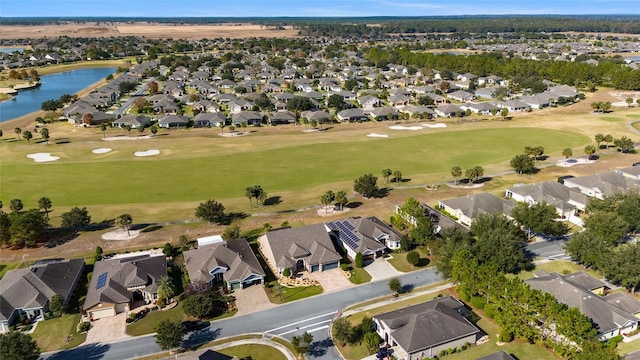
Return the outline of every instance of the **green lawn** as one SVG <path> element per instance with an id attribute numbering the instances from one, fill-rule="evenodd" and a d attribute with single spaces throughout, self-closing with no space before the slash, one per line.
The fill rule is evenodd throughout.
<path id="1" fill-rule="evenodd" d="M 36 340 L 42 352 L 73 348 L 86 340 L 86 334 L 80 334 L 76 332 L 78 323 L 80 322 L 81 314 L 67 314 L 60 317 L 39 322 L 32 336 L 35 341 Z M 66 343 L 67 336 L 71 335 L 71 341 Z"/>
<path id="2" fill-rule="evenodd" d="M 638 351 L 640 351 L 640 340 L 637 340 L 627 343 L 622 342 L 618 343 L 618 353 L 621 355 L 625 355 Z"/>
<path id="3" fill-rule="evenodd" d="M 571 273 L 582 270 L 595 277 L 599 279 L 602 278 L 602 275 L 593 270 L 583 270 L 581 266 L 575 263 L 570 261 L 559 260 L 555 260 L 544 263 L 537 264 L 535 268 L 531 271 L 524 271 L 519 273 L 518 276 L 522 279 L 528 279 L 534 276 L 535 271 L 539 270 L 543 270 L 549 272 L 556 272 L 560 274 L 565 274 Z"/>
<path id="4" fill-rule="evenodd" d="M 372 278 L 370 274 L 363 268 L 357 268 L 353 267 L 351 271 L 351 275 L 349 279 L 352 283 L 356 284 L 360 284 L 370 282 Z"/>
<path id="5" fill-rule="evenodd" d="M 253 360 L 286 360 L 287 358 L 277 349 L 270 346 L 255 344 L 248 344 L 246 345 L 236 346 L 223 349 L 218 351 L 223 354 L 230 356 L 235 356 L 241 359 L 249 357 Z"/>
<path id="6" fill-rule="evenodd" d="M 391 258 L 387 259 L 388 263 L 392 265 L 396 270 L 403 272 L 408 272 L 416 270 L 424 267 L 430 265 L 430 260 L 427 256 L 427 254 L 423 248 L 419 247 L 415 249 L 420 255 L 420 262 L 415 266 L 408 263 L 406 259 L 407 252 L 398 252 L 393 254 Z"/>
<path id="7" fill-rule="evenodd" d="M 133 336 L 138 336 L 146 334 L 154 333 L 158 324 L 164 320 L 170 320 L 174 322 L 183 322 L 184 314 L 182 308 L 182 303 L 179 303 L 176 307 L 170 310 L 162 311 L 154 311 L 149 313 L 141 319 L 129 325 L 126 325 L 126 334 Z"/>
<path id="8" fill-rule="evenodd" d="M 107 143 L 85 142 L 59 144 L 52 138 L 51 145 L 18 143 L 7 144 L 0 155 L 0 171 L 3 175 L 0 185 L 0 199 L 21 198 L 26 207 L 34 206 L 41 196 L 50 196 L 56 206 L 77 206 L 131 204 L 138 206 L 152 206 L 157 203 L 200 201 L 213 196 L 217 199 L 242 198 L 244 187 L 255 183 L 261 185 L 271 194 L 283 191 L 298 191 L 325 184 L 348 181 L 369 171 L 376 174 L 385 166 L 401 169 L 406 179 L 418 174 L 447 173 L 453 164 L 466 168 L 474 166 L 508 162 L 513 154 L 521 152 L 524 144 L 542 145 L 549 154 L 567 147 L 578 147 L 591 141 L 583 135 L 562 131 L 528 128 L 480 129 L 400 136 L 373 140 L 361 134 L 342 135 L 338 125 L 320 143 L 309 143 L 300 132 L 262 136 L 259 131 L 243 138 L 225 139 L 217 136 L 218 131 L 200 132 L 198 136 L 180 138 L 169 135 L 146 141 L 120 141 Z M 57 162 L 37 164 L 26 158 L 27 154 L 44 150 L 62 158 Z M 142 158 L 133 157 L 133 152 L 146 149 L 160 149 L 161 156 Z M 100 155 L 92 154 L 90 149 L 108 145 L 113 151 Z M 107 136 L 121 135 L 126 136 L 126 132 L 109 128 Z M 77 181 L 77 174 L 83 174 L 83 181 Z M 371 161 L 371 154 L 376 154 L 375 165 Z M 96 140 L 102 134 L 96 131 Z"/>
<path id="9" fill-rule="evenodd" d="M 292 288 L 288 287 L 282 286 L 280 292 L 281 290 L 282 296 L 275 287 L 270 288 L 267 294 L 269 299 L 272 303 L 279 304 L 285 303 L 309 297 L 321 294 L 323 290 L 321 286 L 295 287 Z"/>

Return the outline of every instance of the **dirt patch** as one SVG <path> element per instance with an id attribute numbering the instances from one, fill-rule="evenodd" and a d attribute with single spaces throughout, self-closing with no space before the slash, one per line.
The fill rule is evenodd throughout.
<path id="1" fill-rule="evenodd" d="M 121 229 L 118 229 L 118 230 L 105 233 L 101 237 L 105 240 L 118 241 L 122 241 L 134 239 L 140 235 L 140 231 L 138 230 L 133 230 L 125 231 Z"/>
<path id="2" fill-rule="evenodd" d="M 323 206 L 317 210 L 317 214 L 320 216 L 325 217 L 329 216 L 340 215 L 348 212 L 350 209 L 345 207 L 341 210 L 338 210 L 331 206 L 327 207 Z"/>

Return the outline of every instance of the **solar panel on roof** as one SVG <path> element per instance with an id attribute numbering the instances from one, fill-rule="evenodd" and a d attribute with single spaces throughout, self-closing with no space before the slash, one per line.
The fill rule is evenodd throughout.
<path id="1" fill-rule="evenodd" d="M 350 230 L 354 230 L 355 228 L 351 223 L 347 222 L 344 223 L 346 227 Z"/>
<path id="2" fill-rule="evenodd" d="M 107 273 L 103 273 L 98 277 L 97 286 L 96 284 L 96 289 L 99 289 L 105 286 L 107 278 Z"/>

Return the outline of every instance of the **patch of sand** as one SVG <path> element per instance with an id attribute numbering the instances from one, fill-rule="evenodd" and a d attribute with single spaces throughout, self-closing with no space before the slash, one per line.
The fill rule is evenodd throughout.
<path id="1" fill-rule="evenodd" d="M 49 162 L 56 161 L 60 159 L 60 157 L 56 156 L 51 156 L 51 153 L 33 153 L 35 154 L 30 154 L 26 155 L 26 157 L 34 160 L 34 162 L 40 163 L 41 162 Z"/>
<path id="2" fill-rule="evenodd" d="M 446 124 L 442 123 L 436 123 L 432 124 L 422 124 L 422 126 L 430 128 L 446 128 L 447 126 Z"/>
<path id="3" fill-rule="evenodd" d="M 102 154 L 107 153 L 113 150 L 110 148 L 95 148 L 97 149 L 92 149 L 92 153 L 97 154 Z"/>
<path id="4" fill-rule="evenodd" d="M 408 126 L 396 125 L 392 125 L 394 126 L 389 126 L 389 129 L 396 130 L 410 130 L 414 131 L 418 130 L 422 130 L 424 128 L 421 126 Z"/>
<path id="5" fill-rule="evenodd" d="M 452 188 L 467 189 L 472 189 L 479 188 L 484 186 L 484 183 L 474 183 L 468 184 L 470 183 L 457 182 L 459 183 L 451 182 L 446 182 L 447 186 Z"/>
<path id="6" fill-rule="evenodd" d="M 368 137 L 381 138 L 388 138 L 389 136 L 385 134 L 371 133 L 367 134 Z"/>
<path id="7" fill-rule="evenodd" d="M 159 155 L 160 153 L 160 151 L 156 149 L 150 149 L 148 150 L 142 151 L 138 151 L 133 154 L 138 157 L 143 157 Z"/>
<path id="8" fill-rule="evenodd" d="M 327 206 L 329 207 L 321 206 L 317 211 L 318 215 L 323 217 L 337 215 L 345 213 L 349 211 L 350 209 L 345 207 L 344 206 L 342 210 L 337 210 L 336 208 L 332 206 Z"/>
<path id="9" fill-rule="evenodd" d="M 140 230 L 129 230 L 128 232 L 124 230 L 120 229 L 117 230 L 109 232 L 106 233 L 101 236 L 103 240 L 109 240 L 118 241 L 129 240 L 138 237 L 140 234 Z"/>
<path id="10" fill-rule="evenodd" d="M 149 135 L 146 135 L 142 136 L 136 136 L 132 137 L 126 136 L 122 136 L 106 137 L 101 140 L 105 141 L 118 141 L 137 140 L 144 140 L 153 138 L 154 136 Z"/>
<path id="11" fill-rule="evenodd" d="M 226 137 L 235 137 L 244 136 L 250 134 L 247 132 L 226 132 L 228 133 L 223 133 L 219 134 L 219 136 Z"/>
<path id="12" fill-rule="evenodd" d="M 591 160 L 583 158 L 575 158 L 573 159 L 561 159 L 556 162 L 556 165 L 560 167 L 570 167 L 575 165 L 584 164 L 590 164 L 595 162 L 595 160 Z"/>

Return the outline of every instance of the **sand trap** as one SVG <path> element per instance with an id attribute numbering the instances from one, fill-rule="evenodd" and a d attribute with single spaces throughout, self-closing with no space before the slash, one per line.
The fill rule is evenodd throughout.
<path id="1" fill-rule="evenodd" d="M 132 239 L 140 235 L 140 230 L 129 230 L 129 232 L 119 229 L 114 231 L 108 232 L 102 235 L 102 239 L 107 240 L 113 240 L 117 241 L 128 240 Z"/>
<path id="2" fill-rule="evenodd" d="M 102 154 L 107 153 L 113 150 L 110 148 L 95 148 L 97 149 L 92 149 L 92 153 L 97 154 Z"/>
<path id="3" fill-rule="evenodd" d="M 570 167 L 575 165 L 584 164 L 589 164 L 595 162 L 595 160 L 591 160 L 583 158 L 574 158 L 572 159 L 563 159 L 556 161 L 556 165 L 560 167 Z"/>
<path id="4" fill-rule="evenodd" d="M 422 126 L 430 128 L 446 128 L 447 126 L 446 124 L 442 123 L 436 123 L 432 124 L 422 124 Z"/>
<path id="5" fill-rule="evenodd" d="M 138 157 L 143 157 L 159 155 L 160 153 L 160 151 L 156 149 L 149 149 L 151 150 L 139 151 L 135 152 L 134 155 Z"/>
<path id="6" fill-rule="evenodd" d="M 134 136 L 126 136 L 122 135 L 124 136 L 107 137 L 102 139 L 104 141 L 119 141 L 138 140 L 143 140 L 155 138 L 156 137 L 152 135 Z"/>
<path id="7" fill-rule="evenodd" d="M 50 162 L 55 161 L 60 159 L 60 157 L 56 156 L 51 156 L 51 153 L 33 153 L 35 154 L 30 154 L 26 155 L 26 157 L 34 160 L 34 162 Z"/>
<path id="8" fill-rule="evenodd" d="M 371 133 L 367 134 L 368 137 L 381 138 L 388 138 L 389 136 L 385 134 Z"/>
<path id="9" fill-rule="evenodd" d="M 226 132 L 228 133 L 223 133 L 219 134 L 219 136 L 226 137 L 237 137 L 244 136 L 249 134 L 249 132 Z"/>
<path id="10" fill-rule="evenodd" d="M 345 207 L 341 210 L 334 208 L 336 207 L 330 206 L 323 206 L 317 210 L 317 214 L 320 216 L 324 217 L 328 216 L 337 215 L 350 211 L 350 208 Z"/>
<path id="11" fill-rule="evenodd" d="M 389 129 L 396 130 L 410 130 L 414 131 L 418 130 L 422 130 L 424 128 L 421 126 L 409 126 L 393 125 L 395 126 L 390 126 Z"/>

